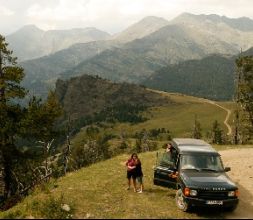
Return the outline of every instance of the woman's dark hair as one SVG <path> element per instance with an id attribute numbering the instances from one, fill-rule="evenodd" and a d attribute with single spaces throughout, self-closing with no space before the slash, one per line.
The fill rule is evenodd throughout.
<path id="1" fill-rule="evenodd" d="M 135 153 L 134 152 L 131 156 L 131 159 L 135 156 L 138 158 L 137 154 Z"/>

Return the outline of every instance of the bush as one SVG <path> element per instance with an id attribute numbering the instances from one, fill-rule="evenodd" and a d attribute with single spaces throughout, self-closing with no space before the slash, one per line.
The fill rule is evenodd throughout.
<path id="1" fill-rule="evenodd" d="M 70 219 L 72 216 L 73 209 L 70 208 L 69 211 L 64 209 L 63 206 L 64 202 L 63 201 L 63 196 L 57 199 L 57 198 L 55 199 L 54 197 L 50 196 L 47 200 L 43 202 L 40 208 L 40 213 L 43 218 L 56 219 Z"/>
<path id="2" fill-rule="evenodd" d="M 42 199 L 38 198 L 35 200 L 31 200 L 33 201 L 26 202 L 26 205 L 18 209 L 18 210 L 14 208 L 13 210 L 11 209 L 5 212 L 1 217 L 7 219 L 17 219 L 32 218 L 36 218 L 57 219 L 71 219 L 73 215 L 74 212 L 73 205 L 64 203 L 64 198 L 62 194 L 60 197 L 56 198 L 52 195 L 49 195 L 46 199 Z"/>

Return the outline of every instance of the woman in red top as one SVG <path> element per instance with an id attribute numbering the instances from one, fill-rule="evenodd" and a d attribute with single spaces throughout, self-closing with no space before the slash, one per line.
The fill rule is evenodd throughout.
<path id="1" fill-rule="evenodd" d="M 133 181 L 134 192 L 136 192 L 136 166 L 137 158 L 138 158 L 136 153 L 133 153 L 131 156 L 131 158 L 127 160 L 126 164 L 127 168 L 127 172 L 128 186 L 127 190 L 131 189 L 130 188 L 131 182 L 131 177 Z"/>

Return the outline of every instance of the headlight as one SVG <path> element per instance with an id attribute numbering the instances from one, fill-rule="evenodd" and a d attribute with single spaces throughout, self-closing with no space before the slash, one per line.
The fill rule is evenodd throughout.
<path id="1" fill-rule="evenodd" d="M 197 190 L 190 190 L 190 195 L 193 196 L 197 196 Z"/>
<path id="2" fill-rule="evenodd" d="M 184 195 L 187 196 L 197 196 L 197 190 L 189 189 L 191 188 L 186 187 L 184 190 Z"/>
<path id="3" fill-rule="evenodd" d="M 235 192 L 236 191 L 229 191 L 228 194 L 229 197 L 234 197 L 236 195 Z"/>
<path id="4" fill-rule="evenodd" d="M 229 191 L 228 193 L 228 197 L 238 197 L 239 195 L 239 190 L 234 190 L 236 191 Z"/>

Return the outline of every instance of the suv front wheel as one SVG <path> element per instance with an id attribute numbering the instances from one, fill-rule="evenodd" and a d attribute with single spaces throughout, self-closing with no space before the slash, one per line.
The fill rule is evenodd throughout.
<path id="1" fill-rule="evenodd" d="M 177 191 L 175 199 L 176 199 L 176 204 L 179 209 L 185 212 L 189 211 L 190 207 L 185 201 L 183 195 L 182 189 L 178 189 L 178 191 Z"/>

